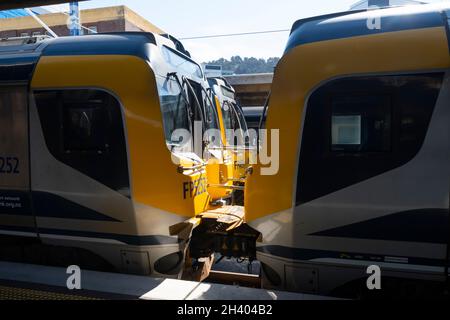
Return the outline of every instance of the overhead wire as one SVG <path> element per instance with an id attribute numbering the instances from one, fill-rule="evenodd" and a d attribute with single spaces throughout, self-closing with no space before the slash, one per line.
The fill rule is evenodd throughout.
<path id="1" fill-rule="evenodd" d="M 255 35 L 268 34 L 279 33 L 290 32 L 292 29 L 276 29 L 272 30 L 268 30 L 236 33 L 231 33 L 211 35 L 192 36 L 186 37 L 181 37 L 180 40 L 190 40 L 207 39 L 214 38 L 231 37 L 242 36 Z M 61 13 L 65 15 L 70 16 L 70 15 L 66 7 L 68 5 L 60 4 L 55 5 L 48 5 L 47 7 L 57 12 Z M 74 22 L 83 29 L 93 33 L 97 33 L 97 31 L 84 26 L 80 23 Z"/>
<path id="2" fill-rule="evenodd" d="M 255 31 L 250 32 L 234 33 L 230 33 L 210 35 L 193 36 L 185 37 L 181 37 L 180 40 L 192 40 L 207 39 L 216 38 L 231 37 L 244 36 L 255 35 L 268 34 L 279 33 L 290 32 L 292 29 L 275 29 L 271 30 Z M 62 3 L 58 5 L 48 5 L 47 7 L 56 12 L 61 13 L 67 16 L 71 16 L 68 11 Z M 92 33 L 97 33 L 97 31 L 84 26 L 80 23 L 75 22 L 79 27 Z"/>
<path id="3" fill-rule="evenodd" d="M 224 37 L 245 36 L 250 35 L 269 34 L 276 33 L 289 32 L 292 30 L 288 29 L 277 29 L 275 30 L 255 31 L 251 32 L 235 33 L 224 34 L 210 35 L 195 36 L 189 37 L 181 37 L 180 40 L 194 40 L 200 39 L 217 38 Z"/>

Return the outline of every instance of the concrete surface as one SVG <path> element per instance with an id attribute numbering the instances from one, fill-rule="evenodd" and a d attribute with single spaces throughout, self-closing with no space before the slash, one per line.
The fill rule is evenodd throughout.
<path id="1" fill-rule="evenodd" d="M 169 279 L 161 279 L 139 276 L 96 272 L 81 270 L 81 289 L 91 293 L 98 292 L 105 299 L 105 293 L 111 293 L 111 299 L 118 295 L 132 299 L 153 300 L 275 300 L 328 300 L 333 298 L 312 295 L 273 291 L 261 289 L 255 289 L 224 285 L 193 282 Z M 0 281 L 27 283 L 31 285 L 44 285 L 49 287 L 45 290 L 50 292 L 52 287 L 58 287 L 68 293 L 77 294 L 77 290 L 67 290 L 66 283 L 70 274 L 66 274 L 66 269 L 53 267 L 5 262 L 0 262 Z"/>

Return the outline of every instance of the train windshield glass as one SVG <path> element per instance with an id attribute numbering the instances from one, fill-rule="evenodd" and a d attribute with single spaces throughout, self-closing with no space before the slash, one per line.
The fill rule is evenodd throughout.
<path id="1" fill-rule="evenodd" d="M 234 100 L 235 98 L 235 93 L 231 90 L 223 86 L 220 86 L 222 93 L 225 97 L 229 98 Z"/>
<path id="2" fill-rule="evenodd" d="M 227 102 L 229 101 L 225 101 L 222 106 L 222 114 L 225 130 L 231 130 L 233 129 L 232 120 L 232 111 L 229 103 Z M 227 141 L 228 139 L 228 132 L 227 134 Z"/>
<path id="3" fill-rule="evenodd" d="M 211 97 L 212 96 L 208 94 L 203 89 L 202 95 L 203 99 L 203 103 L 205 114 L 205 122 L 206 136 L 210 144 L 210 147 L 219 147 L 223 146 L 223 142 L 220 136 L 220 129 L 218 117 L 216 109 Z"/>
<path id="4" fill-rule="evenodd" d="M 166 62 L 172 66 L 177 70 L 190 75 L 193 75 L 198 78 L 203 78 L 203 73 L 201 67 L 195 63 L 189 60 L 180 54 L 167 47 L 163 46 L 162 51 L 163 56 Z"/>
<path id="5" fill-rule="evenodd" d="M 186 136 L 186 134 L 191 133 L 191 128 L 188 111 L 188 103 L 178 82 L 174 79 L 167 78 L 159 87 L 161 108 L 163 115 L 163 121 L 166 143 L 171 151 L 186 152 L 192 152 L 193 150 L 192 141 L 185 140 L 182 136 Z"/>
<path id="6" fill-rule="evenodd" d="M 247 133 L 248 129 L 245 117 L 241 108 L 237 105 L 235 105 L 235 110 L 239 121 L 241 125 L 242 131 L 243 129 L 245 133 L 246 131 Z"/>

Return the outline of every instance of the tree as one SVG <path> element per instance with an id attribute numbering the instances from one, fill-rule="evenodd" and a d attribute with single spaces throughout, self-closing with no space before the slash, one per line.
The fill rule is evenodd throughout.
<path id="1" fill-rule="evenodd" d="M 276 57 L 272 57 L 267 59 L 258 59 L 254 57 L 247 57 L 243 58 L 239 56 L 232 56 L 230 60 L 222 58 L 213 61 L 207 62 L 207 64 L 220 65 L 224 71 L 229 71 L 238 74 L 266 73 L 271 73 L 274 69 L 278 62 L 279 62 L 280 58 Z"/>

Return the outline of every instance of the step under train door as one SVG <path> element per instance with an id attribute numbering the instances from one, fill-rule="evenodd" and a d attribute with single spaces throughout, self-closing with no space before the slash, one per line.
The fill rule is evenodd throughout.
<path id="1" fill-rule="evenodd" d="M 30 188 L 29 147 L 28 97 L 28 89 L 26 84 L 0 85 L 0 237 L 7 239 L 11 237 L 37 237 L 34 216 L 32 210 Z"/>

